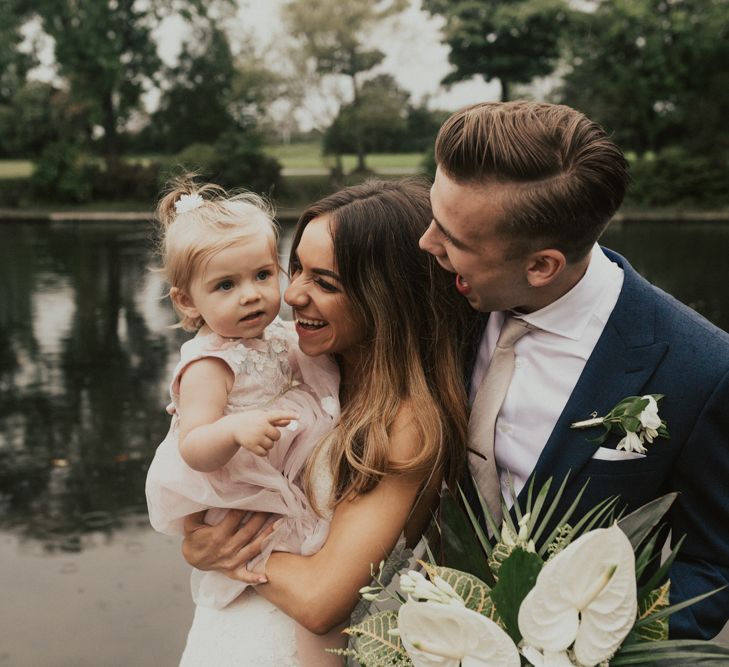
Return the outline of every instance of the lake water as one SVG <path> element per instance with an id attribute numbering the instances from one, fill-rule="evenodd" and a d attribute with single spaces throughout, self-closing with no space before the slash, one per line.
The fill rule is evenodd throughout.
<path id="1" fill-rule="evenodd" d="M 169 328 L 173 321 L 160 276 L 149 269 L 154 263 L 152 227 L 142 224 L 63 223 L 57 226 L 4 223 L 0 227 L 0 568 L 3 594 L 0 609 L 0 666 L 66 667 L 132 665 L 136 667 L 175 665 L 193 612 L 187 584 L 188 569 L 179 553 L 179 539 L 160 536 L 147 527 L 144 500 L 144 477 L 153 452 L 167 430 L 169 419 L 165 412 L 168 379 L 184 334 Z M 608 232 L 604 243 L 625 255 L 637 270 L 723 328 L 729 330 L 729 225 L 692 224 L 687 226 L 652 223 L 620 227 Z"/>

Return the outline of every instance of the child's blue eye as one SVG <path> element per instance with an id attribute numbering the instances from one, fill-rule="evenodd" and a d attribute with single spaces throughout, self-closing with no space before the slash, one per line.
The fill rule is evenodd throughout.
<path id="1" fill-rule="evenodd" d="M 229 280 L 224 280 L 226 281 L 222 281 L 218 286 L 218 290 L 219 289 L 223 291 L 229 291 L 233 289 L 234 285 L 233 281 Z"/>
<path id="2" fill-rule="evenodd" d="M 260 270 L 256 275 L 256 280 L 260 281 L 264 281 L 270 277 L 271 273 L 270 271 L 266 270 Z"/>

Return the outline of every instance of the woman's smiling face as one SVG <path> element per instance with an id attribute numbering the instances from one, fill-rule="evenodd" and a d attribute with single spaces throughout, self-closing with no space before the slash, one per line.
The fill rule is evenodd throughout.
<path id="1" fill-rule="evenodd" d="M 328 216 L 319 216 L 308 223 L 303 232 L 297 248 L 293 250 L 291 282 L 284 295 L 284 299 L 293 309 L 300 348 L 306 355 L 336 354 L 341 355 L 345 361 L 354 361 L 359 354 L 364 338 L 363 326 L 355 313 L 352 302 L 343 290 L 340 277 L 334 261 L 334 247 Z"/>

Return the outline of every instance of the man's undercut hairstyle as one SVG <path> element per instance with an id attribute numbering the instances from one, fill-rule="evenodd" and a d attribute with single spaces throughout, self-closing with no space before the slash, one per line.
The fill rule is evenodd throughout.
<path id="1" fill-rule="evenodd" d="M 502 103 L 482 103 L 467 107 L 453 114 L 442 126 L 436 139 L 435 156 L 438 167 L 459 184 L 474 185 L 504 184 L 504 217 L 501 231 L 511 240 L 516 254 L 550 246 L 562 251 L 570 262 L 579 261 L 589 252 L 622 202 L 629 182 L 628 166 L 624 156 L 602 128 L 578 111 L 563 105 L 518 101 Z"/>

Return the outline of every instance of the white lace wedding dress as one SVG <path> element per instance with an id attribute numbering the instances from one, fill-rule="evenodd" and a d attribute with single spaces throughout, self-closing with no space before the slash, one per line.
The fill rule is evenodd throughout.
<path id="1" fill-rule="evenodd" d="M 202 606 L 197 606 L 185 649 L 179 667 L 302 667 L 295 636 L 297 625 L 294 620 L 256 592 L 254 587 L 249 587 L 232 603 L 221 609 Z M 319 507 L 324 507 L 331 494 L 332 476 L 326 452 L 320 451 L 313 471 L 312 486 Z M 412 551 L 405 548 L 405 538 L 401 536 L 384 566 L 382 581 L 388 581 L 412 556 Z M 324 666 L 345 664 L 342 659 L 322 652 L 322 658 L 308 663 Z M 351 622 L 356 623 L 362 620 L 368 611 L 369 603 L 362 601 L 353 612 Z"/>

